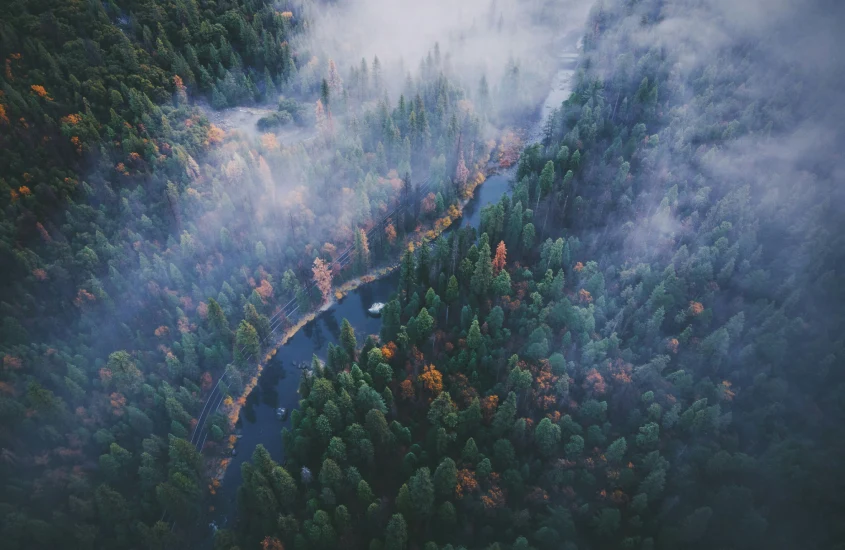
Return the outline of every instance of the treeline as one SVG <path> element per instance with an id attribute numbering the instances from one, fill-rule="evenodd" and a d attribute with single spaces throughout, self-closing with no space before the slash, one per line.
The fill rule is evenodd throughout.
<path id="1" fill-rule="evenodd" d="M 237 530 L 219 532 L 214 547 L 423 549 L 488 548 L 832 548 L 842 539 L 837 471 L 844 450 L 834 428 L 841 418 L 841 310 L 839 219 L 835 214 L 831 158 L 822 154 L 803 164 L 758 161 L 754 173 L 730 166 L 750 144 L 761 147 L 789 134 L 807 112 L 790 97 L 791 86 L 769 87 L 758 103 L 743 95 L 768 79 L 794 79 L 788 64 L 763 63 L 765 43 L 738 58 L 729 44 L 708 62 L 679 70 L 676 57 L 685 51 L 651 47 L 640 32 L 657 39 L 660 22 L 700 2 L 636 2 L 604 2 L 591 13 L 575 92 L 554 115 L 543 143 L 528 148 L 520 158 L 513 195 L 484 210 L 480 239 L 468 229 L 404 255 L 396 297 L 385 306 L 380 340 L 368 339 L 361 349 L 347 326 L 342 340 L 299 386 L 303 399 L 283 437 L 287 461 L 280 466 L 260 447 L 243 468 Z M 775 171 L 785 169 L 803 179 L 800 189 L 780 189 Z"/>

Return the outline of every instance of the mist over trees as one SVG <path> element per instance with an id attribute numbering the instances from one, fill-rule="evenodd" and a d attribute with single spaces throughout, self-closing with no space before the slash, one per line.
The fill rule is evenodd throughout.
<path id="1" fill-rule="evenodd" d="M 409 233 L 455 213 L 454 205 L 473 191 L 498 134 L 498 121 L 511 104 L 497 82 L 487 83 L 482 66 L 465 82 L 447 67 L 450 52 L 427 37 L 421 66 L 400 72 L 379 62 L 378 51 L 341 66 L 305 38 L 310 4 L 155 2 L 98 4 L 12 3 L 0 29 L 4 66 L 0 113 L 2 232 L 2 407 L 3 537 L 10 546 L 132 547 L 174 545 L 200 517 L 212 458 L 227 450 L 231 413 L 272 336 L 289 325 L 288 314 L 305 314 L 330 296 L 330 276 L 341 281 L 394 259 Z M 255 128 L 240 127 L 212 110 L 244 105 L 270 106 Z M 530 103 L 529 87 L 514 72 L 508 81 Z M 508 28 L 488 24 L 466 36 L 499 35 Z M 354 246 L 354 262 L 344 270 L 342 249 Z M 323 289 L 312 283 L 315 262 L 329 267 L 320 270 Z"/>
<path id="2" fill-rule="evenodd" d="M 336 285 L 398 261 L 397 294 L 383 307 L 381 335 L 360 341 L 349 323 L 300 384 L 301 402 L 282 433 L 285 457 L 248 448 L 236 518 L 214 537 L 214 548 L 530 549 L 575 548 L 836 548 L 843 540 L 840 468 L 845 451 L 836 430 L 842 422 L 843 231 L 843 9 L 837 2 L 678 0 L 399 2 L 120 0 L 112 2 L 11 2 L 0 22 L 0 208 L 0 533 L 4 548 L 195 548 L 206 530 L 206 496 L 217 488 L 212 474 L 234 439 L 232 422 L 258 362 L 292 321 L 332 301 Z M 538 142 L 525 145 L 522 130 L 534 120 L 571 29 L 583 36 L 573 94 L 550 114 Z M 480 227 L 441 234 L 492 168 L 511 167 L 511 192 L 482 210 Z"/>
<path id="3" fill-rule="evenodd" d="M 313 434 L 326 402 L 347 400 L 376 382 L 372 364 L 329 361 L 316 379 L 302 385 L 307 396 L 290 432 L 284 430 L 288 467 L 347 467 L 349 483 L 309 487 L 299 529 L 278 528 L 269 535 L 296 547 L 320 547 L 313 526 L 322 510 L 356 514 L 361 523 L 334 522 L 330 544 L 377 548 L 533 548 L 828 548 L 843 537 L 837 514 L 842 498 L 835 480 L 843 449 L 833 434 L 840 412 L 841 298 L 836 282 L 841 268 L 841 154 L 840 64 L 817 57 L 834 30 L 820 4 L 800 13 L 796 4 L 784 3 L 768 14 L 763 3 L 665 2 L 599 2 L 589 17 L 575 93 L 552 115 L 542 142 L 523 151 L 512 195 L 483 211 L 480 239 L 461 233 L 434 247 L 438 254 L 421 273 L 406 254 L 397 301 L 387 305 L 381 341 L 364 344 L 391 356 L 391 445 L 375 444 L 376 454 L 338 457 Z M 361 411 L 347 415 L 325 435 L 354 448 L 369 438 Z M 801 65 L 801 54 L 780 43 L 788 35 L 813 58 Z M 436 320 L 431 338 L 418 335 L 420 318 Z M 437 299 L 445 295 L 461 315 L 448 317 Z M 314 401 L 308 391 L 319 384 L 333 397 Z M 267 535 L 243 526 L 244 543 Z M 808 44 L 803 34 L 812 27 L 819 35 Z M 809 90 L 804 101 L 796 101 L 795 89 Z M 261 486 L 244 484 L 245 496 Z M 371 487 L 383 487 L 375 503 Z M 445 269 L 437 283 L 431 275 Z"/>

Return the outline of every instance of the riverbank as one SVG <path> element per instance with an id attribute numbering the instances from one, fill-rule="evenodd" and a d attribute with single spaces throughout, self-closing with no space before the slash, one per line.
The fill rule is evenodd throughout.
<path id="1" fill-rule="evenodd" d="M 227 398 L 222 405 L 223 411 L 229 422 L 230 435 L 219 453 L 209 458 L 206 463 L 210 476 L 209 491 L 213 496 L 220 486 L 230 464 L 233 451 L 238 446 L 239 438 L 235 433 L 237 424 L 241 418 L 241 412 L 251 394 L 256 387 L 265 368 L 283 346 L 287 344 L 299 331 L 342 300 L 347 295 L 365 285 L 381 279 L 389 275 L 399 267 L 398 260 L 388 265 L 374 269 L 364 275 L 346 281 L 334 289 L 334 299 L 328 301 L 318 309 L 303 316 L 280 334 L 266 350 L 260 362 L 256 366 L 240 397 L 236 399 Z M 479 169 L 465 186 L 461 200 L 458 205 L 451 205 L 444 215 L 436 219 L 425 227 L 421 227 L 406 237 L 401 251 L 411 247 L 416 248 L 434 240 L 463 218 L 465 208 L 474 200 L 476 191 L 494 172 L 486 174 Z"/>

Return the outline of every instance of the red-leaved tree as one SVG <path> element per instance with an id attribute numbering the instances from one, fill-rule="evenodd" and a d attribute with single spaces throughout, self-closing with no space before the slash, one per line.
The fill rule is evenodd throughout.
<path id="1" fill-rule="evenodd" d="M 497 247 L 494 259 L 493 258 L 492 266 L 495 274 L 497 275 L 505 267 L 506 263 L 506 256 L 507 252 L 505 244 L 502 240 Z"/>

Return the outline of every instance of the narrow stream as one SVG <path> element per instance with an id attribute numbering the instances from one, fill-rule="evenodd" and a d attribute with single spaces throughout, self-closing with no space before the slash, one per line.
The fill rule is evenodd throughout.
<path id="1" fill-rule="evenodd" d="M 352 292 L 297 332 L 276 354 L 263 371 L 257 385 L 248 397 L 236 427 L 241 437 L 236 447 L 237 454 L 232 457 L 217 493 L 210 501 L 214 511 L 207 514 L 207 521 L 213 521 L 219 528 L 234 527 L 237 489 L 242 484 L 241 463 L 249 460 L 256 445 L 263 444 L 277 463 L 284 463 L 284 450 L 280 434 L 282 427 L 290 426 L 289 418 L 283 422 L 276 418 L 276 409 L 281 406 L 291 410 L 299 405 L 298 389 L 301 372 L 295 365 L 305 361 L 310 364 L 313 354 L 325 360 L 328 343 L 339 343 L 341 321 L 345 318 L 353 325 L 359 344 L 363 342 L 369 334 L 379 334 L 381 320 L 367 311 L 374 302 L 387 302 L 395 292 L 398 281 L 398 270 L 388 276 L 362 286 Z M 553 78 L 551 88 L 542 107 L 540 120 L 529 130 L 529 142 L 541 140 L 544 123 L 551 111 L 560 105 L 571 93 L 577 54 L 574 42 L 569 42 L 560 57 L 560 69 Z M 503 194 L 509 191 L 509 185 L 512 174 L 511 170 L 489 177 L 477 190 L 472 200 L 465 206 L 462 217 L 455 227 L 471 226 L 478 227 L 482 208 L 488 204 L 498 202 Z"/>

